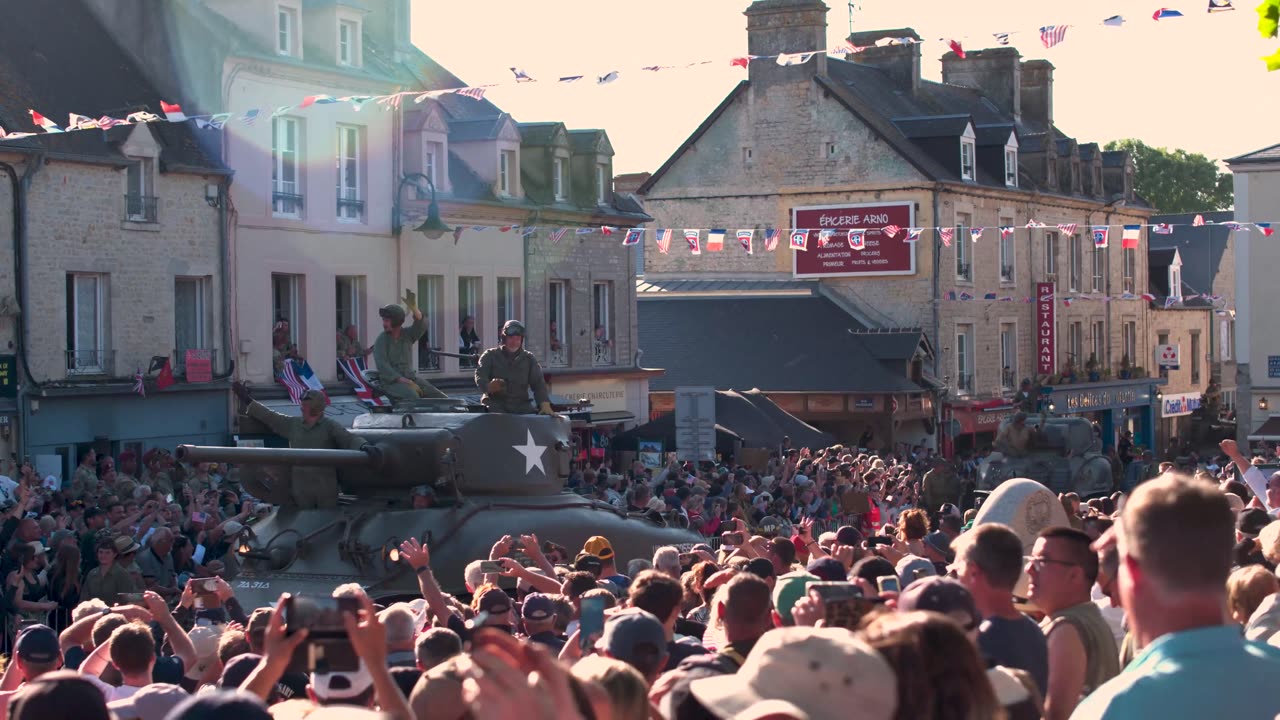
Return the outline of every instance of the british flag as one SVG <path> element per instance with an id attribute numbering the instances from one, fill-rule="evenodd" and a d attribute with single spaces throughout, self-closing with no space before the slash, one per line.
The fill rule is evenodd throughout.
<path id="1" fill-rule="evenodd" d="M 384 396 L 377 394 L 368 380 L 366 364 L 363 358 L 338 359 L 338 366 L 353 384 L 356 396 L 361 400 L 373 406 L 385 406 L 390 403 Z"/>
<path id="2" fill-rule="evenodd" d="M 1065 39 L 1065 35 L 1069 26 L 1067 25 L 1053 25 L 1040 27 L 1040 37 L 1043 44 L 1046 49 L 1051 48 L 1060 43 Z"/>
<path id="3" fill-rule="evenodd" d="M 883 227 L 881 231 L 891 238 L 895 238 L 901 230 L 900 226 L 893 225 Z"/>

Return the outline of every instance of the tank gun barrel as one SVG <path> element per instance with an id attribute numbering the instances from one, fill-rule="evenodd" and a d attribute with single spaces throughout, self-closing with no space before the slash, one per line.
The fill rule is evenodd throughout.
<path id="1" fill-rule="evenodd" d="M 181 461 L 196 463 L 201 462 L 213 462 L 305 465 L 333 467 L 376 467 L 377 461 L 367 453 L 357 450 L 264 448 L 180 445 L 175 452 L 176 458 Z"/>

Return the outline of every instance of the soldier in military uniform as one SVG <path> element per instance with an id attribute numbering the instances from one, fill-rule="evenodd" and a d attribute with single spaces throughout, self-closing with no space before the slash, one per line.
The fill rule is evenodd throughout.
<path id="1" fill-rule="evenodd" d="M 397 304 L 386 305 L 379 310 L 384 330 L 374 342 L 373 353 L 381 392 L 394 400 L 412 400 L 420 398 L 443 398 L 447 396 L 428 382 L 418 379 L 412 366 L 412 348 L 427 330 L 423 314 L 417 305 L 415 294 L 407 289 L 406 294 L 402 300 L 414 317 L 414 322 L 408 329 L 403 328 L 406 310 Z"/>
<path id="2" fill-rule="evenodd" d="M 322 391 L 308 390 L 301 400 L 302 418 L 292 417 L 275 412 L 252 399 L 250 392 L 244 383 L 236 382 L 232 387 L 246 414 L 263 423 L 275 433 L 287 439 L 291 449 L 327 449 L 362 450 L 374 456 L 378 449 L 351 433 L 335 421 L 325 416 L 326 399 Z M 286 470 L 277 478 L 266 478 L 272 481 L 269 485 L 251 472 L 249 477 L 242 477 L 245 487 L 259 499 L 278 504 L 292 503 L 304 508 L 336 508 L 339 493 L 336 471 L 329 467 L 295 467 Z"/>
<path id="3" fill-rule="evenodd" d="M 537 404 L 537 413 L 547 415 L 554 414 L 550 403 L 549 392 L 537 359 L 523 347 L 525 329 L 522 323 L 516 320 L 508 320 L 502 328 L 502 344 L 486 350 L 480 357 L 475 376 L 476 386 L 483 391 L 482 403 L 492 412 L 519 414 L 534 413 L 534 407 L 527 398 L 531 387 Z"/>

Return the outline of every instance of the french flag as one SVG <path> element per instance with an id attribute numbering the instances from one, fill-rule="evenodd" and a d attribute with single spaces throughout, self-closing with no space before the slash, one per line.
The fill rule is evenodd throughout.
<path id="1" fill-rule="evenodd" d="M 29 110 L 33 123 L 47 133 L 60 133 L 64 130 L 55 123 L 34 110 Z"/>
<path id="2" fill-rule="evenodd" d="M 160 103 L 162 111 L 169 122 L 183 122 L 188 119 L 179 104 L 171 104 L 162 100 Z"/>
<path id="3" fill-rule="evenodd" d="M 375 406 L 384 406 L 389 404 L 388 400 L 375 392 L 366 375 L 367 370 L 363 358 L 338 359 L 339 367 L 354 386 L 356 396 L 365 403 Z"/>

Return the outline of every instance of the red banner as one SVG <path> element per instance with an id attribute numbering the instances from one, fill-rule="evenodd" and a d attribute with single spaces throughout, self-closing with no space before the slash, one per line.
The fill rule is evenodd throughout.
<path id="1" fill-rule="evenodd" d="M 915 274 L 915 243 L 906 242 L 913 220 L 913 203 L 880 203 L 794 208 L 792 228 L 810 229 L 807 251 L 793 251 L 793 272 L 796 277 L 902 275 Z M 859 249 L 851 249 L 848 234 L 849 229 L 864 229 L 863 244 Z M 824 230 L 831 232 L 824 248 L 820 239 Z M 883 230 L 887 227 L 896 227 L 897 231 L 892 238 Z"/>
<path id="2" fill-rule="evenodd" d="M 1056 303 L 1054 297 L 1055 283 L 1035 283 L 1036 316 L 1036 343 L 1037 373 L 1043 375 L 1051 375 L 1055 373 L 1056 357 Z"/>

